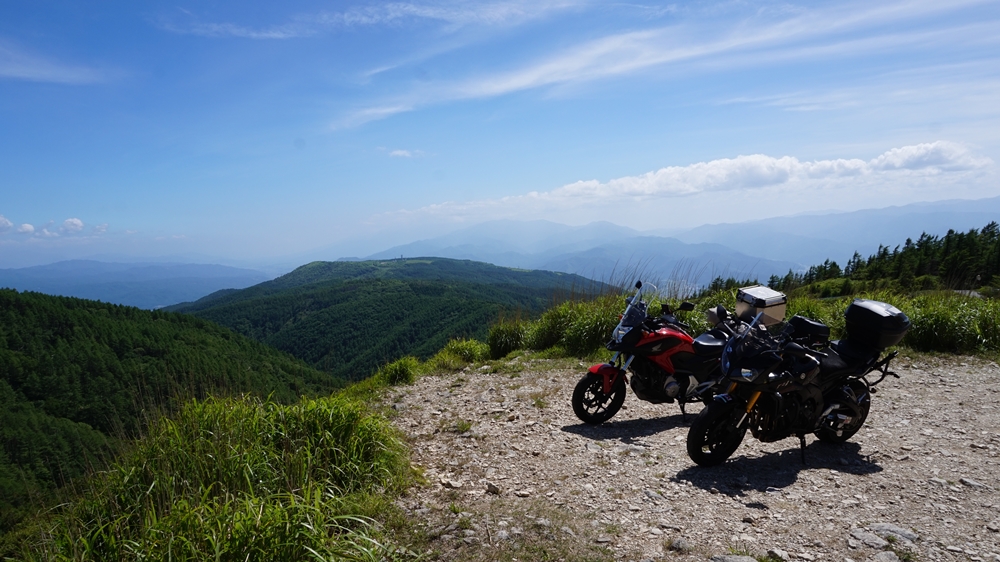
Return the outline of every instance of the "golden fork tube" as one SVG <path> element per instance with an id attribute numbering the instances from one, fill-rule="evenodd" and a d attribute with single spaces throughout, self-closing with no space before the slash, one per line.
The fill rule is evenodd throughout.
<path id="1" fill-rule="evenodd" d="M 746 412 L 749 413 L 752 409 L 761 394 L 761 391 L 755 391 L 752 395 L 748 401 L 746 408 Z"/>

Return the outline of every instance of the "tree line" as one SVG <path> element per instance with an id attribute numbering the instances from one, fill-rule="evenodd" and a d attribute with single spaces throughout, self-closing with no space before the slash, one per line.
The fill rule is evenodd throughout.
<path id="1" fill-rule="evenodd" d="M 906 291 L 939 289 L 973 290 L 985 287 L 1000 288 L 1000 226 L 995 220 L 982 228 L 961 232 L 950 230 L 943 236 L 933 236 L 925 232 L 915 241 L 909 237 L 904 243 L 893 248 L 883 245 L 866 259 L 856 252 L 843 268 L 835 261 L 827 260 L 801 273 L 790 271 L 784 276 L 772 275 L 767 284 L 774 289 L 787 292 L 800 287 L 833 280 L 841 280 L 839 284 L 825 283 L 825 290 L 834 294 L 851 294 L 859 283 L 870 287 L 878 282 L 888 283 Z"/>

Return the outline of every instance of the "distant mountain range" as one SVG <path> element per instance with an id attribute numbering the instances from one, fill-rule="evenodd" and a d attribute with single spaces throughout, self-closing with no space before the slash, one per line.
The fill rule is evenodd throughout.
<path id="1" fill-rule="evenodd" d="M 572 273 L 593 279 L 617 283 L 624 276 L 639 277 L 652 282 L 679 282 L 692 286 L 708 284 L 715 276 L 751 277 L 766 278 L 773 274 L 784 275 L 790 269 L 801 269 L 801 263 L 761 258 L 736 251 L 722 244 L 714 243 L 685 243 L 675 238 L 653 236 L 608 223 L 594 223 L 581 227 L 572 227 L 545 221 L 492 221 L 457 231 L 448 235 L 396 247 L 371 255 L 366 259 L 384 259 L 403 256 L 438 256 L 456 259 L 470 259 L 511 267 Z"/>
<path id="2" fill-rule="evenodd" d="M 606 222 L 597 222 L 582 226 L 569 226 L 547 221 L 490 221 L 455 231 L 449 234 L 396 246 L 371 255 L 364 259 L 382 260 L 431 256 L 491 263 L 502 267 L 569 273 L 617 284 L 636 276 L 655 283 L 670 283 L 681 289 L 705 285 L 718 276 L 766 280 L 772 275 L 784 276 L 789 270 L 799 272 L 829 259 L 844 265 L 857 250 L 864 258 L 876 252 L 880 244 L 900 245 L 908 238 L 916 239 L 923 232 L 941 236 L 949 230 L 967 231 L 1000 219 L 1000 197 L 984 199 L 942 201 L 868 210 L 789 216 L 735 223 L 712 224 L 685 230 L 672 229 L 666 220 L 662 230 L 643 232 Z M 266 281 L 274 275 L 251 269 L 214 265 L 167 263 L 116 263 L 88 260 L 75 260 L 18 269 L 0 269 L 0 287 L 92 299 L 150 309 L 196 300 L 221 290 L 246 288 Z M 348 263 L 362 258 L 340 258 Z"/>
<path id="3" fill-rule="evenodd" d="M 938 236 L 946 234 L 950 229 L 962 232 L 975 228 L 981 228 L 992 221 L 1000 221 L 1000 197 L 975 200 L 955 200 L 913 204 L 902 206 L 818 215 L 814 214 L 782 217 L 738 223 L 704 225 L 687 231 L 672 234 L 675 238 L 688 243 L 718 243 L 748 254 L 797 262 L 804 266 L 817 265 L 828 258 L 844 265 L 856 251 L 866 258 L 877 251 L 880 244 L 894 246 L 903 244 L 908 237 L 915 240 L 924 232 Z"/>
<path id="4" fill-rule="evenodd" d="M 716 276 L 767 279 L 771 274 L 783 275 L 790 270 L 800 271 L 829 259 L 844 264 L 857 250 L 864 258 L 877 251 L 879 244 L 902 244 L 906 238 L 916 239 L 923 232 L 941 236 L 951 229 L 966 231 L 1000 219 L 1000 197 L 977 200 L 955 200 L 849 212 L 791 216 L 743 222 L 708 225 L 682 231 L 667 228 L 653 232 L 642 232 L 604 222 L 573 227 L 546 221 L 489 221 L 442 236 L 393 247 L 370 256 L 366 259 L 383 259 L 393 257 L 436 256 L 483 261 L 505 266 L 574 273 L 595 279 L 608 280 L 627 271 L 637 272 L 650 279 L 671 280 L 692 285 L 705 285 Z"/>
<path id="5" fill-rule="evenodd" d="M 259 271 L 216 265 L 156 263 L 112 263 L 88 260 L 70 260 L 46 265 L 15 269 L 0 269 L 0 287 L 64 296 L 69 296 L 152 309 L 196 299 L 219 290 L 229 288 L 240 289 L 268 280 L 269 276 Z"/>

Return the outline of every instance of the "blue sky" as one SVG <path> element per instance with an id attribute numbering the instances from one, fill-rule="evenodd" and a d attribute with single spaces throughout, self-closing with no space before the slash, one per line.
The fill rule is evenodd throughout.
<path id="1" fill-rule="evenodd" d="M 1000 196 L 1000 3 L 971 1 L 614 3 L 581 1 L 411 2 L 52 2 L 0 3 L 0 267 L 14 267 L 68 258 L 181 256 L 255 263 L 360 255 L 490 219 L 547 219 L 572 225 L 607 220 L 642 230 L 678 228 L 794 213 L 871 208 L 912 202 Z"/>

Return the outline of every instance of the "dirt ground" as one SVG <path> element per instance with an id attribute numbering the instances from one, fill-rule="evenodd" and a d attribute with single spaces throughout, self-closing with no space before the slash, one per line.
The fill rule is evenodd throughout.
<path id="1" fill-rule="evenodd" d="M 676 404 L 651 405 L 629 393 L 623 410 L 602 426 L 589 426 L 576 419 L 569 402 L 572 390 L 587 366 L 575 360 L 517 359 L 498 365 L 473 367 L 458 373 L 425 376 L 413 385 L 396 389 L 388 398 L 397 414 L 393 420 L 409 439 L 413 461 L 426 479 L 401 501 L 403 508 L 424 523 L 433 560 L 701 560 L 722 555 L 770 556 L 787 560 L 995 560 L 1000 562 L 1000 417 L 997 413 L 1000 368 L 993 362 L 967 357 L 930 357 L 903 353 L 893 365 L 902 378 L 885 380 L 873 397 L 871 413 L 864 428 L 847 443 L 829 446 L 809 436 L 804 465 L 796 437 L 764 445 L 748 436 L 730 460 L 717 468 L 699 468 L 686 455 L 685 440 L 690 422 L 701 406 L 693 404 L 685 420 Z"/>

